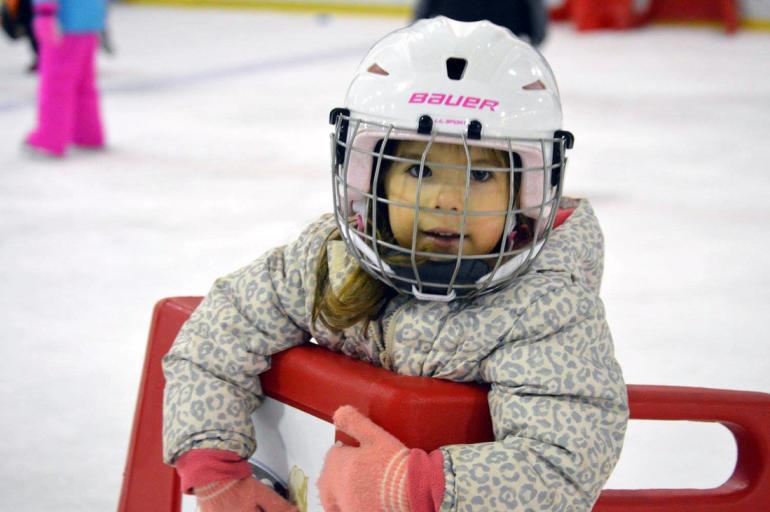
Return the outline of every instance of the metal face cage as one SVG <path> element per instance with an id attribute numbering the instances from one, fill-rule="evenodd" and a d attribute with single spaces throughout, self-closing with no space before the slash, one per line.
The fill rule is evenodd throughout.
<path id="1" fill-rule="evenodd" d="M 336 108 L 330 120 L 335 125 L 331 137 L 332 185 L 335 216 L 339 231 L 350 252 L 367 273 L 401 293 L 423 300 L 451 301 L 457 298 L 471 298 L 500 289 L 526 271 L 541 251 L 550 234 L 561 197 L 567 149 L 572 147 L 572 134 L 557 131 L 552 138 L 496 138 L 470 139 L 465 133 L 453 134 L 431 131 L 425 134 L 399 128 L 391 124 L 360 120 Z M 464 174 L 464 189 L 462 193 L 462 210 L 420 205 L 427 173 L 436 168 L 450 169 Z M 508 178 L 507 209 L 492 211 L 468 211 L 472 188 L 472 173 L 506 173 Z M 421 250 L 417 240 L 421 215 L 459 217 L 456 251 Z M 475 217 L 504 217 L 503 233 L 493 251 L 480 254 L 464 254 L 469 220 Z M 383 183 L 389 169 L 398 163 L 417 169 L 415 198 L 411 203 L 386 197 Z M 408 208 L 414 212 L 410 244 L 398 244 L 391 230 L 388 208 Z M 438 163 L 427 160 L 435 144 L 457 144 L 465 154 L 465 164 Z M 495 149 L 507 156 L 508 166 L 474 165 L 471 155 L 472 146 Z M 425 146 L 419 158 L 399 157 L 391 147 L 405 141 L 421 141 Z"/>

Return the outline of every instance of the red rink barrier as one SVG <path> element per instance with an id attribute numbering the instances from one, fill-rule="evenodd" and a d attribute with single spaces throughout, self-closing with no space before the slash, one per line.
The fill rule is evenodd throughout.
<path id="1" fill-rule="evenodd" d="M 336 408 L 344 404 L 354 405 L 409 446 L 430 450 L 445 444 L 482 442 L 493 439 L 485 387 L 426 378 L 402 376 L 309 344 L 274 355 L 272 368 L 261 377 L 264 391 L 267 395 L 330 422 Z M 721 423 L 733 433 L 737 444 L 737 462 L 732 476 L 719 487 L 711 489 L 673 489 L 605 490 L 594 508 L 595 512 L 758 512 L 767 510 L 770 500 L 770 394 L 698 388 L 628 385 L 632 420 L 679 420 Z M 181 503 L 179 481 L 173 469 L 162 464 L 162 399 L 164 382 L 160 363 L 182 325 L 200 301 L 200 296 L 162 299 L 155 306 L 127 458 L 118 510 L 122 512 L 179 512 Z"/>
<path id="2" fill-rule="evenodd" d="M 740 22 L 739 6 L 737 0 L 653 0 L 649 18 L 655 21 L 685 22 L 713 21 L 722 23 L 726 32 L 733 33 L 738 29 Z"/>
<path id="3" fill-rule="evenodd" d="M 737 0 L 650 0 L 649 5 L 642 11 L 635 10 L 633 0 L 563 0 L 563 2 L 549 11 L 550 18 L 555 21 L 572 20 L 579 31 L 587 31 L 601 29 L 626 29 L 636 27 L 651 22 L 714 22 L 721 23 L 727 33 L 733 33 L 739 28 L 740 22 L 739 6 Z"/>
<path id="4" fill-rule="evenodd" d="M 573 0 L 562 0 L 560 3 L 550 6 L 548 10 L 549 17 L 551 21 L 565 21 L 570 19 L 572 4 Z"/>
<path id="5" fill-rule="evenodd" d="M 626 29 L 641 25 L 647 20 L 646 13 L 638 13 L 634 11 L 633 0 L 572 0 L 570 14 L 578 31 L 585 31 L 603 29 Z"/>

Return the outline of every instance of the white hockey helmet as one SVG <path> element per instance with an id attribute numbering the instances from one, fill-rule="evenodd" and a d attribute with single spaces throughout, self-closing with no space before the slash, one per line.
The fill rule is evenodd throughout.
<path id="1" fill-rule="evenodd" d="M 486 21 L 460 22 L 441 17 L 418 21 L 383 38 L 372 47 L 357 69 L 346 95 L 344 107 L 332 110 L 329 121 L 336 126 L 332 138 L 332 164 L 334 205 L 340 232 L 349 249 L 368 273 L 399 291 L 425 300 L 446 300 L 477 295 L 498 289 L 523 272 L 539 253 L 551 229 L 561 193 L 566 148 L 572 148 L 573 135 L 561 130 L 562 114 L 557 84 L 548 63 L 536 50 L 505 29 Z M 486 170 L 510 173 L 511 192 L 507 211 L 494 213 L 505 216 L 505 230 L 495 253 L 469 256 L 462 254 L 463 232 L 457 254 L 418 252 L 415 247 L 402 247 L 383 237 L 384 209 L 389 203 L 379 185 L 389 161 L 399 160 L 385 151 L 388 141 L 425 141 L 423 157 L 413 161 L 422 176 L 430 146 L 435 143 L 463 145 L 467 156 L 466 176 L 474 169 L 468 146 L 481 146 L 500 150 L 508 154 L 509 167 Z M 515 242 L 513 237 L 522 218 L 530 227 L 528 240 Z M 395 264 L 395 254 L 412 262 L 407 265 Z M 449 215 L 463 215 L 462 226 L 469 212 L 445 212 Z M 416 201 L 411 206 L 419 217 L 421 206 Z"/>

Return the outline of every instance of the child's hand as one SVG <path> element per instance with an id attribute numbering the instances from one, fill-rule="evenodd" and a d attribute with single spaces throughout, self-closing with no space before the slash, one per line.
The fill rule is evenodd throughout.
<path id="1" fill-rule="evenodd" d="M 56 5 L 43 3 L 35 6 L 35 15 L 33 21 L 33 32 L 38 41 L 44 46 L 57 46 L 61 40 L 61 32 L 59 27 L 58 18 L 56 14 L 57 10 Z"/>
<path id="2" fill-rule="evenodd" d="M 196 494 L 199 512 L 297 512 L 296 508 L 267 486 L 251 477 L 247 477 L 240 480 L 229 480 L 221 481 L 205 486 L 193 489 L 193 493 Z"/>
<path id="3" fill-rule="evenodd" d="M 408 450 L 401 442 L 349 405 L 338 408 L 334 416 L 334 423 L 337 428 L 360 442 L 360 447 L 345 446 L 338 443 L 328 451 L 318 484 L 322 506 L 326 512 L 359 512 L 384 510 L 398 512 L 409 512 L 409 507 L 406 482 Z"/>

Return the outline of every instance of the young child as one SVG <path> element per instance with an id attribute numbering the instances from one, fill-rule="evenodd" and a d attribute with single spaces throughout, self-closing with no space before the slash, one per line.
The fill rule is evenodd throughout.
<path id="1" fill-rule="evenodd" d="M 348 90 L 345 107 L 331 111 L 335 129 L 332 152 L 334 212 L 311 224 L 293 243 L 272 250 L 248 266 L 219 280 L 180 332 L 164 363 L 166 379 L 164 422 L 165 461 L 176 466 L 185 492 L 197 494 L 201 511 L 290 510 L 290 505 L 251 477 L 246 459 L 256 450 L 250 414 L 263 400 L 258 375 L 269 368 L 271 355 L 314 339 L 322 346 L 401 374 L 490 384 L 489 403 L 496 441 L 487 443 L 445 446 L 431 453 L 409 448 L 348 405 L 335 412 L 335 426 L 361 441 L 359 447 L 335 446 L 328 451 L 318 486 L 325 511 L 589 511 L 619 457 L 628 416 L 626 392 L 599 296 L 604 241 L 589 202 L 561 197 L 566 150 L 572 145 L 572 134 L 561 130 L 561 107 L 555 79 L 541 55 L 507 31 L 488 22 L 461 23 L 441 17 L 417 22 L 378 41 L 362 61 Z"/>
<path id="2" fill-rule="evenodd" d="M 99 33 L 104 27 L 106 0 L 35 0 L 33 27 L 40 49 L 39 66 L 38 102 L 37 126 L 25 139 L 25 146 L 32 151 L 47 156 L 62 157 L 71 143 L 91 150 L 104 147 L 104 134 L 101 120 L 95 68 L 95 55 L 98 45 Z"/>

